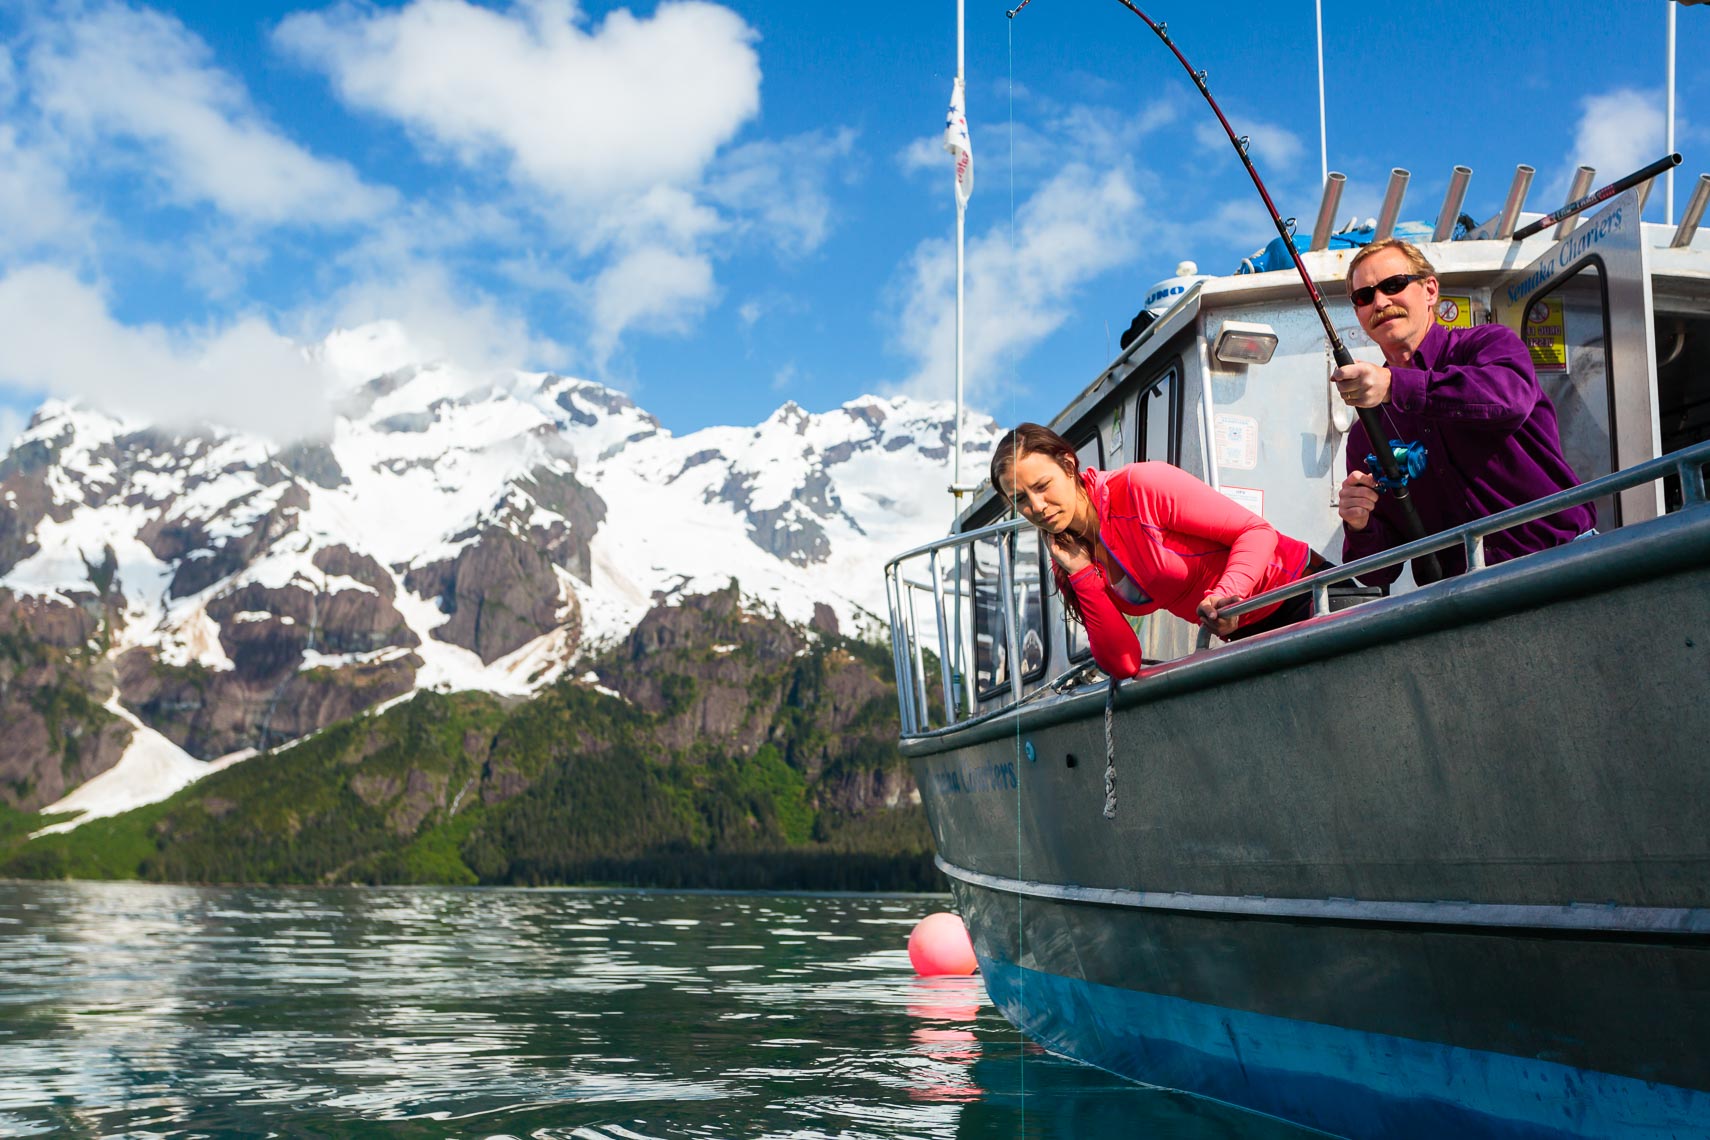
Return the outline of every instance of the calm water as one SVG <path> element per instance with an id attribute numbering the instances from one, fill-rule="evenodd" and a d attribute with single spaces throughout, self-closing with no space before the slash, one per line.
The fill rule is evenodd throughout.
<path id="1" fill-rule="evenodd" d="M 0 884 L 0 1135 L 525 1136 L 625 1140 L 641 1137 L 1298 1137 L 1306 1134 L 1222 1106 L 1132 1084 L 1029 1047 L 987 1001 L 978 979 L 914 979 L 903 948 L 912 924 L 944 898 L 420 889 L 374 890 L 199 889 L 120 884 Z"/>

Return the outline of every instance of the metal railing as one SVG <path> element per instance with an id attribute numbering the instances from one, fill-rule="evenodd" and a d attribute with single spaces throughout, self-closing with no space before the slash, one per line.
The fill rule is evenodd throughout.
<path id="1" fill-rule="evenodd" d="M 1462 545 L 1469 575 L 1485 568 L 1484 541 L 1488 536 L 1616 492 L 1651 483 L 1678 473 L 1681 481 L 1683 511 L 1706 505 L 1704 467 L 1710 463 L 1710 442 L 1704 442 L 1516 507 L 1318 573 L 1255 596 L 1219 611 L 1222 616 L 1239 616 L 1311 592 L 1313 616 L 1327 612 L 1329 586 L 1377 570 L 1406 563 L 1421 555 Z M 1198 648 L 1207 648 L 1211 631 L 1202 628 Z"/>
<path id="2" fill-rule="evenodd" d="M 934 717 L 928 690 L 927 653 L 931 653 L 939 666 L 942 704 L 940 727 L 952 726 L 1064 687 L 1071 676 L 1084 677 L 1093 665 L 1082 661 L 1028 691 L 1024 678 L 1022 646 L 1023 604 L 1016 591 L 1015 536 L 1032 530 L 1023 519 L 1010 519 L 919 546 L 893 558 L 885 568 L 902 735 L 913 736 L 932 730 Z M 1484 540 L 1490 535 L 1601 497 L 1679 475 L 1683 510 L 1702 509 L 1707 503 L 1705 469 L 1710 463 L 1710 442 L 1704 442 L 1534 501 L 1304 578 L 1223 609 L 1222 614 L 1235 617 L 1310 593 L 1314 616 L 1329 612 L 1330 587 L 1373 571 L 1403 564 L 1421 555 L 1461 545 L 1465 551 L 1469 576 L 1485 569 Z M 976 634 L 973 548 L 990 541 L 997 549 L 996 636 L 1001 628 L 1006 695 L 995 703 L 989 690 L 982 697 L 976 682 Z M 923 629 L 917 601 L 930 595 L 935 620 Z M 1201 628 L 1199 649 L 1209 646 L 1210 632 Z M 1041 607 L 1047 634 L 1054 615 Z"/>
<path id="3" fill-rule="evenodd" d="M 974 548 L 979 543 L 996 542 L 998 594 L 997 618 L 1003 637 L 1003 656 L 1010 704 L 1024 697 L 1020 603 L 1016 593 L 1014 536 L 1032 531 L 1023 519 L 1011 519 L 921 545 L 893 558 L 885 567 L 893 652 L 903 735 L 914 735 L 930 727 L 931 714 L 925 653 L 930 649 L 938 665 L 945 723 L 953 725 L 975 714 L 980 701 L 975 664 L 978 651 L 973 582 Z M 935 621 L 923 632 L 917 602 L 925 594 L 932 599 Z"/>

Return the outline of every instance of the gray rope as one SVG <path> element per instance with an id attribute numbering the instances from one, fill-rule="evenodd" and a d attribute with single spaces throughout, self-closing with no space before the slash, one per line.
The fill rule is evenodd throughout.
<path id="1" fill-rule="evenodd" d="M 1114 742 L 1114 697 L 1118 683 L 1116 677 L 1111 677 L 1108 685 L 1104 713 L 1104 728 L 1107 765 L 1104 778 L 1105 790 L 1105 800 L 1103 814 L 1106 819 L 1114 819 L 1116 812 L 1116 774 L 1114 764 L 1115 749 Z"/>

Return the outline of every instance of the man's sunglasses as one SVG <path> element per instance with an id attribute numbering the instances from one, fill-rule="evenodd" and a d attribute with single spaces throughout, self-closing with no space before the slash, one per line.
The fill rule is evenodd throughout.
<path id="1" fill-rule="evenodd" d="M 1395 274 L 1376 283 L 1353 290 L 1349 295 L 1355 308 L 1362 308 L 1372 304 L 1376 293 L 1381 291 L 1385 296 L 1396 296 L 1410 284 L 1424 279 L 1426 275 L 1420 274 Z"/>

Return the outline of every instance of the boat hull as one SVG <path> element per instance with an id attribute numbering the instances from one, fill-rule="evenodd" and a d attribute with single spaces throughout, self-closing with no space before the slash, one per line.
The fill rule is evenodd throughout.
<path id="1" fill-rule="evenodd" d="M 1678 979 L 1710 973 L 1703 947 L 1591 939 L 1530 939 L 1506 931 L 1418 930 L 1157 912 L 1111 913 L 1111 908 L 1038 900 L 960 883 L 955 896 L 980 949 L 980 966 L 993 1001 L 1014 1023 L 1054 1051 L 1154 1084 L 1195 1092 L 1342 1135 L 1400 1137 L 1704 1136 L 1710 1129 L 1710 1094 L 1670 1082 L 1695 1079 L 1709 995 L 1699 986 L 1696 1003 L 1679 1002 Z M 1602 1062 L 1656 1073 L 1653 1079 L 1622 1076 L 1551 1057 L 1583 1059 L 1589 1033 L 1599 1034 Z"/>
<path id="2" fill-rule="evenodd" d="M 1108 818 L 1103 694 L 1042 701 L 1004 718 L 905 743 L 994 1000 L 1019 1025 L 1059 1052 L 1153 1083 L 1183 1088 L 1349 1135 L 1710 1135 L 1710 818 L 1710 526 L 1676 516 L 1293 629 L 1171 666 L 1120 688 L 1113 703 L 1114 812 Z"/>

